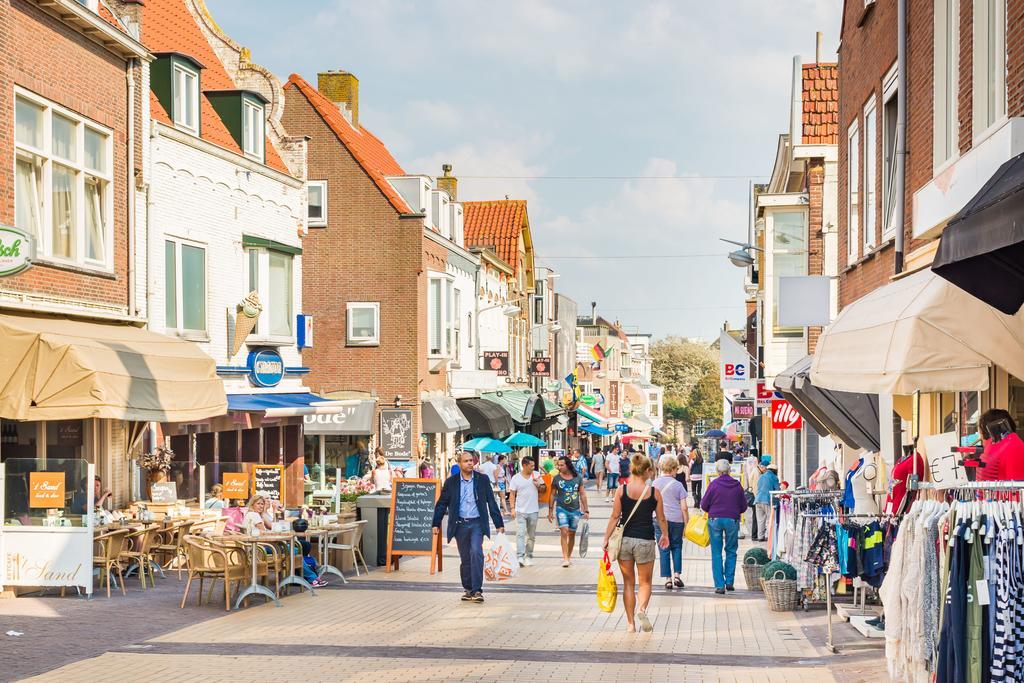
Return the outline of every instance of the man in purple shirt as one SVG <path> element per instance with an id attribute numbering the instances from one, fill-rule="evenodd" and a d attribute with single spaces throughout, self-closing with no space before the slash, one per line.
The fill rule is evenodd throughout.
<path id="1" fill-rule="evenodd" d="M 730 461 L 724 458 L 716 461 L 715 466 L 717 477 L 713 479 L 701 499 L 700 508 L 707 513 L 712 557 L 712 571 L 716 594 L 723 594 L 727 591 L 734 591 L 734 580 L 738 542 L 738 534 L 740 518 L 747 508 L 745 492 L 739 482 L 730 475 L 731 465 Z"/>

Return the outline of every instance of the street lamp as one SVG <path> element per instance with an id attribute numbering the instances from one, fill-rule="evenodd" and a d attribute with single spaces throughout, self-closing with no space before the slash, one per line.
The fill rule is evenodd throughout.
<path id="1" fill-rule="evenodd" d="M 752 266 L 755 262 L 754 258 L 749 252 L 750 249 L 763 251 L 763 249 L 745 242 L 738 242 L 722 238 L 720 238 L 721 241 L 739 246 L 740 248 L 729 253 L 728 258 L 731 263 L 737 267 L 746 268 Z"/>

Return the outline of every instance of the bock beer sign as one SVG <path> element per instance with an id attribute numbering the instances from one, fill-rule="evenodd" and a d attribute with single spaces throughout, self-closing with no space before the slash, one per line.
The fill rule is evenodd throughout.
<path id="1" fill-rule="evenodd" d="M 28 234 L 14 227 L 0 225 L 0 277 L 12 276 L 30 267 L 34 258 L 34 242 Z"/>
<path id="2" fill-rule="evenodd" d="M 787 401 L 783 399 L 776 399 L 771 402 L 771 408 L 772 428 L 775 430 L 793 430 L 802 428 L 802 419 L 800 415 L 792 405 Z"/>

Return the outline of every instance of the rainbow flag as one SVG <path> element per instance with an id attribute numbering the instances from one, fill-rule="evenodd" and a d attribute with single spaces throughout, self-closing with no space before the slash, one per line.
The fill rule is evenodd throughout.
<path id="1" fill-rule="evenodd" d="M 606 358 L 606 352 L 598 341 L 590 350 L 590 353 L 596 362 L 599 362 Z"/>

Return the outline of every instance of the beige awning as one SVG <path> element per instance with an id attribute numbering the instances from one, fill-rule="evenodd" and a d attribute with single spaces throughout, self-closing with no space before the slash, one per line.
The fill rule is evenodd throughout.
<path id="1" fill-rule="evenodd" d="M 226 413 L 227 402 L 222 382 L 217 376 L 215 362 L 195 344 L 124 324 L 87 322 L 60 317 L 38 317 L 2 314 L 0 320 L 0 418 L 32 420 L 103 418 L 137 421 L 186 422 L 201 420 Z"/>
<path id="2" fill-rule="evenodd" d="M 913 274 L 875 290 L 847 306 L 819 338 L 811 370 L 811 380 L 815 386 L 839 391 L 907 395 L 918 391 L 927 392 L 984 390 L 988 388 L 990 367 L 997 364 L 1019 378 L 1024 378 L 1024 314 L 1005 315 L 943 279 L 928 269 Z"/>

